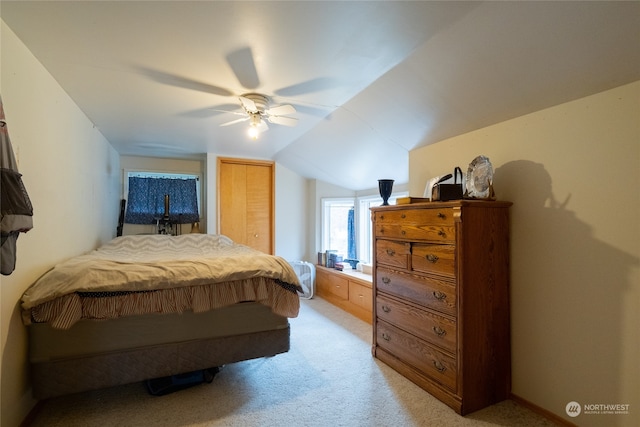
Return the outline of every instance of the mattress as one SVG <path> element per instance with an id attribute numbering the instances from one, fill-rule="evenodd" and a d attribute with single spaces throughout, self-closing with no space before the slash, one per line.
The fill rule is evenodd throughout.
<path id="1" fill-rule="evenodd" d="M 266 254 L 236 243 L 222 235 L 187 235 L 179 236 L 146 235 L 119 237 L 93 251 L 62 262 L 46 273 L 24 292 L 22 299 L 23 323 L 50 323 L 53 328 L 68 329 L 81 319 L 108 319 L 154 313 L 202 312 L 246 301 L 256 301 L 268 306 L 277 314 L 288 317 L 296 317 L 299 309 L 298 291 L 302 290 L 297 276 L 290 264 L 280 257 Z"/>

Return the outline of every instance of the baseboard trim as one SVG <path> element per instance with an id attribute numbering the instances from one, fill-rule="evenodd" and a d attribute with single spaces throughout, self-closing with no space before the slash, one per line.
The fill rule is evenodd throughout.
<path id="1" fill-rule="evenodd" d="M 29 427 L 33 422 L 42 409 L 42 401 L 38 400 L 20 424 L 20 427 Z"/>
<path id="2" fill-rule="evenodd" d="M 572 423 L 561 417 L 521 397 L 511 393 L 510 399 L 522 406 L 525 407 L 533 412 L 546 418 L 560 426 L 571 427 L 578 427 L 577 425 Z"/>

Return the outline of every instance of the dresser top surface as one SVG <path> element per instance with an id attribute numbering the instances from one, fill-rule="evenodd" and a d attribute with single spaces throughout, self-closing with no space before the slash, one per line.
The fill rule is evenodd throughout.
<path id="1" fill-rule="evenodd" d="M 372 212 L 381 211 L 407 209 L 431 209 L 457 207 L 471 207 L 494 208 L 508 208 L 514 203 L 506 201 L 478 200 L 464 199 L 466 200 L 458 200 L 442 202 L 441 201 L 435 202 L 424 202 L 372 207 L 370 208 Z"/>

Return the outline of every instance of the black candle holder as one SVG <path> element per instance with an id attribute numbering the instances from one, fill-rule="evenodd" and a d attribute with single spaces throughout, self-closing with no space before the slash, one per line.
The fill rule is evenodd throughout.
<path id="1" fill-rule="evenodd" d="M 394 181 L 393 179 L 378 179 L 379 187 L 379 191 L 382 198 L 383 202 L 382 206 L 389 206 L 388 200 L 392 193 Z"/>

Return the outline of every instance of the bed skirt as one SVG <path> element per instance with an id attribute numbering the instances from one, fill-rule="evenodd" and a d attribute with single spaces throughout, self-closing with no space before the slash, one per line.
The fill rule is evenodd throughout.
<path id="1" fill-rule="evenodd" d="M 289 327 L 285 328 L 241 335 L 162 345 L 78 358 L 38 363 L 32 364 L 33 396 L 39 400 L 67 394 L 110 387 L 219 366 L 235 362 L 284 353 L 289 350 Z"/>

